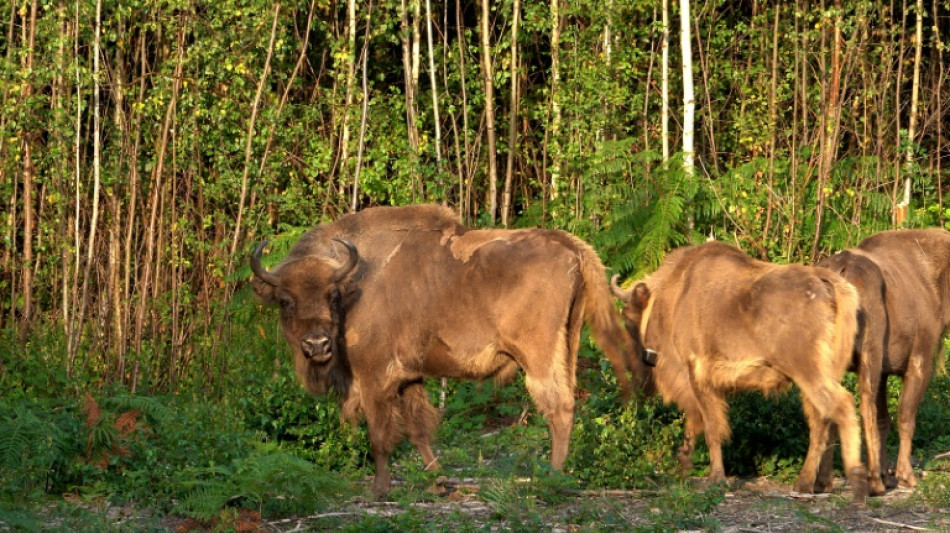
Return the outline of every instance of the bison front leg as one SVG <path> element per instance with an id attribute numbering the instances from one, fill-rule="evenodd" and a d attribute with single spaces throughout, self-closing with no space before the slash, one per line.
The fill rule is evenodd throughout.
<path id="1" fill-rule="evenodd" d="M 378 500 L 384 500 L 391 488 L 391 474 L 389 468 L 389 457 L 396 444 L 401 440 L 402 436 L 395 419 L 396 401 L 376 397 L 368 401 L 364 398 L 364 408 L 366 415 L 371 448 L 374 459 L 375 474 L 371 489 L 372 495 Z"/>
<path id="2" fill-rule="evenodd" d="M 693 467 L 692 457 L 695 447 L 695 443 L 698 437 L 703 431 L 702 413 L 697 410 L 691 410 L 686 412 L 686 418 L 683 442 L 677 451 L 677 458 L 680 465 L 682 476 L 688 476 Z"/>
<path id="3" fill-rule="evenodd" d="M 407 385 L 402 394 L 402 417 L 404 421 L 408 438 L 420 453 L 426 470 L 433 471 L 439 469 L 439 464 L 430 444 L 433 439 L 438 424 L 439 414 L 429 401 L 424 385 L 420 382 Z"/>
<path id="4" fill-rule="evenodd" d="M 722 395 L 715 391 L 699 387 L 694 379 L 691 379 L 697 402 L 697 408 L 702 414 L 701 419 L 704 430 L 706 443 L 710 453 L 710 472 L 707 478 L 707 484 L 726 483 L 722 450 L 722 443 L 728 440 L 730 436 L 730 430 L 727 415 L 727 405 Z"/>

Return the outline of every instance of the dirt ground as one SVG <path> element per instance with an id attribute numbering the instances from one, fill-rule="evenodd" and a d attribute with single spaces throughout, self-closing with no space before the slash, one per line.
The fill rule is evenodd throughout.
<path id="1" fill-rule="evenodd" d="M 910 489 L 895 489 L 880 497 L 870 498 L 865 505 L 852 504 L 848 487 L 839 484 L 831 494 L 809 495 L 793 492 L 789 486 L 762 479 L 732 480 L 722 502 L 704 517 L 703 523 L 711 524 L 708 529 L 725 533 L 767 533 L 818 531 L 876 532 L 950 531 L 950 509 L 926 508 Z M 355 525 L 372 517 L 393 519 L 399 528 L 399 516 L 413 511 L 426 517 L 424 523 L 442 523 L 440 517 L 465 515 L 468 526 L 490 531 L 506 531 L 511 529 L 494 505 L 479 496 L 480 487 L 477 481 L 441 478 L 433 488 L 439 495 L 433 501 L 412 503 L 372 502 L 357 498 L 331 512 L 269 521 L 252 515 L 244 517 L 242 525 L 235 524 L 234 530 L 263 532 L 320 531 Z M 563 533 L 602 528 L 621 531 L 642 528 L 657 529 L 655 516 L 664 511 L 657 509 L 657 494 L 638 491 L 578 491 L 575 497 L 546 512 L 542 530 Z M 583 507 L 602 505 L 611 508 L 615 518 L 614 524 L 591 527 L 578 526 L 572 518 Z M 179 523 L 170 528 L 182 532 L 208 529 Z M 620 524 L 615 522 L 618 515 L 623 518 Z M 703 531 L 685 528 L 678 531 Z"/>

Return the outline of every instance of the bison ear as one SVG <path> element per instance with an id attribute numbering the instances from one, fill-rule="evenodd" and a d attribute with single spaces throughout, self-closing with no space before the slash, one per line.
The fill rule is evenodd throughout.
<path id="1" fill-rule="evenodd" d="M 275 299 L 275 290 L 274 286 L 256 277 L 252 281 L 252 286 L 256 294 L 262 303 L 269 305 L 274 303 Z"/>
<path id="2" fill-rule="evenodd" d="M 632 290 L 631 297 L 631 304 L 635 305 L 637 308 L 642 309 L 647 306 L 651 294 L 650 290 L 646 284 L 640 281 Z"/>

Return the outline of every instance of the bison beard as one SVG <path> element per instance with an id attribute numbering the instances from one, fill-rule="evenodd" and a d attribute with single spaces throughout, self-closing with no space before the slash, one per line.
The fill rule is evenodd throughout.
<path id="1" fill-rule="evenodd" d="M 473 230 L 458 224 L 456 215 L 446 207 L 426 206 L 372 208 L 318 227 L 302 236 L 282 263 L 269 272 L 259 264 L 263 244 L 251 256 L 255 290 L 264 302 L 281 304 L 281 327 L 294 355 L 296 373 L 310 393 L 319 394 L 333 388 L 341 398 L 343 415 L 349 419 L 366 418 L 376 470 L 372 491 L 380 499 L 391 489 L 388 455 L 405 434 L 419 451 L 428 470 L 439 466 L 430 446 L 437 424 L 437 412 L 430 404 L 422 380 L 429 377 L 506 379 L 522 367 L 529 393 L 548 422 L 552 440 L 551 465 L 559 470 L 566 458 L 573 419 L 576 358 L 582 325 L 586 322 L 613 365 L 625 395 L 630 391 L 628 372 L 643 376 L 639 361 L 630 357 L 630 343 L 612 301 L 603 266 L 592 248 L 570 234 L 554 230 Z"/>
<path id="2" fill-rule="evenodd" d="M 887 375 L 900 375 L 904 383 L 898 410 L 898 424 L 900 443 L 895 474 L 898 484 L 912 487 L 917 484 L 910 460 L 916 413 L 931 376 L 935 356 L 944 331 L 950 323 L 950 233 L 941 229 L 886 231 L 865 239 L 856 247 L 822 260 L 819 265 L 839 273 L 856 287 L 860 298 L 864 326 L 855 347 L 853 370 L 857 372 L 861 398 L 861 415 L 865 433 L 871 494 L 885 493 L 884 473 L 887 465 L 885 441 L 892 425 L 887 406 Z M 831 472 L 828 466 L 822 472 Z"/>
<path id="3" fill-rule="evenodd" d="M 615 294 L 625 301 L 624 315 L 631 338 L 640 350 L 655 350 L 656 365 L 651 376 L 665 401 L 676 403 L 686 414 L 685 440 L 678 453 L 682 467 L 689 470 L 695 439 L 704 432 L 710 455 L 710 482 L 725 481 L 721 444 L 730 437 L 725 396 L 732 391 L 756 389 L 768 392 L 784 389 L 793 381 L 801 390 L 802 400 L 810 431 L 810 446 L 795 489 L 809 492 L 829 488 L 815 485 L 825 437 L 832 422 L 839 428 L 845 469 L 857 500 L 866 497 L 866 471 L 860 461 L 860 436 L 852 396 L 839 383 L 849 364 L 857 326 L 857 296 L 853 287 L 832 271 L 798 265 L 775 265 L 754 260 L 733 247 L 717 242 L 674 250 L 652 276 L 625 292 L 614 284 Z"/>

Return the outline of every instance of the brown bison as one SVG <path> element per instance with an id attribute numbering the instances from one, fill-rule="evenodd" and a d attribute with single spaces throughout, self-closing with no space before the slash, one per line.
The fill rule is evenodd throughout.
<path id="1" fill-rule="evenodd" d="M 311 393 L 333 390 L 341 397 L 344 418 L 366 418 L 376 470 L 371 492 L 380 499 L 391 489 L 388 455 L 406 433 L 429 470 L 438 466 L 430 445 L 438 418 L 423 386 L 423 378 L 440 377 L 507 380 L 522 367 L 529 394 L 548 421 L 552 442 L 550 461 L 556 470 L 563 466 L 573 423 L 576 356 L 584 322 L 612 362 L 624 391 L 629 391 L 628 371 L 638 372 L 619 313 L 614 306 L 602 263 L 590 246 L 566 232 L 551 230 L 475 230 L 460 225 L 451 209 L 430 205 L 404 207 L 379 207 L 340 217 L 336 222 L 316 227 L 301 237 L 281 264 L 268 272 L 260 264 L 263 242 L 251 256 L 255 290 L 264 302 L 279 302 L 282 329 L 294 355 L 296 373 Z"/>
<path id="2" fill-rule="evenodd" d="M 737 390 L 779 391 L 793 382 L 799 387 L 810 430 L 810 446 L 799 480 L 814 480 L 821 456 L 821 421 L 832 420 L 840 430 L 845 468 L 857 499 L 865 496 L 867 474 L 860 460 L 860 436 L 853 398 L 840 383 L 850 361 L 857 327 L 858 298 L 854 288 L 839 276 L 827 270 L 796 265 L 776 265 L 752 259 L 736 248 L 716 241 L 672 251 L 655 274 L 624 292 L 613 282 L 615 294 L 625 302 L 624 315 L 630 335 L 646 361 L 655 361 L 652 378 L 665 401 L 676 403 L 686 414 L 685 440 L 677 455 L 684 469 L 692 468 L 691 457 L 696 437 L 704 432 L 710 455 L 710 482 L 725 481 L 721 443 L 730 436 L 725 395 Z"/>
<path id="3" fill-rule="evenodd" d="M 855 347 L 852 369 L 857 372 L 861 399 L 860 406 L 866 442 L 870 492 L 881 495 L 886 489 L 881 474 L 886 471 L 886 439 L 892 425 L 887 406 L 887 375 L 900 375 L 904 383 L 898 410 L 898 424 L 900 443 L 895 474 L 900 485 L 915 487 L 916 481 L 910 461 L 916 413 L 930 378 L 939 343 L 950 322 L 950 233 L 940 229 L 886 231 L 867 238 L 855 248 L 838 253 L 821 261 L 818 265 L 839 273 L 857 288 L 865 327 Z M 819 481 L 827 487 L 831 468 L 830 460 L 823 462 Z"/>

